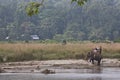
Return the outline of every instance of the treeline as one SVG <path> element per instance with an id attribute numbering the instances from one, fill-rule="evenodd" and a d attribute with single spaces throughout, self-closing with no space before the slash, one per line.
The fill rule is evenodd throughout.
<path id="1" fill-rule="evenodd" d="M 76 3 L 72 3 L 71 5 L 71 0 L 45 0 L 44 5 L 40 7 L 40 13 L 31 17 L 27 16 L 25 12 L 25 7 L 27 3 L 27 2 L 34 1 L 42 1 L 40 0 L 0 0 L 0 40 L 29 40 L 31 39 L 31 35 L 36 35 L 38 36 L 40 40 L 51 39 L 59 40 L 63 39 L 70 40 L 120 40 L 120 1 L 118 0 L 88 0 L 88 1 L 85 5 L 81 6 L 76 5 Z"/>

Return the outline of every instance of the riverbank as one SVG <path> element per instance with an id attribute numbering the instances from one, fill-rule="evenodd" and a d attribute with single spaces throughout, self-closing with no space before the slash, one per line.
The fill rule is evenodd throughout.
<path id="1" fill-rule="evenodd" d="M 95 62 L 95 65 L 93 65 L 89 62 L 88 62 L 85 60 L 79 59 L 81 60 L 55 60 L 39 61 L 32 61 L 16 62 L 12 62 L 2 63 L 0 64 L 1 70 L 1 72 L 8 73 L 32 73 L 30 72 L 39 73 L 52 73 L 61 72 L 61 70 L 64 71 L 63 69 L 89 69 L 93 68 L 98 67 Z M 116 59 L 103 59 L 101 63 L 101 66 L 99 67 L 120 67 L 120 60 Z"/>

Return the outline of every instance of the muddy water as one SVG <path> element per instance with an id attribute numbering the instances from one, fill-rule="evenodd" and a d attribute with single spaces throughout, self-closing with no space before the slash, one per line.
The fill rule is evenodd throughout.
<path id="1" fill-rule="evenodd" d="M 49 74 L 33 73 L 1 73 L 0 76 L 0 80 L 120 80 L 120 68 L 95 68 L 91 69 L 61 69 L 63 70 L 59 69 L 55 69 L 56 73 L 57 74 Z"/>

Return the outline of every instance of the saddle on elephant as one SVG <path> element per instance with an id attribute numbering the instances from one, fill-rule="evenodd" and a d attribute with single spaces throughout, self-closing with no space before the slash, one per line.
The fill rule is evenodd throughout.
<path id="1" fill-rule="evenodd" d="M 101 55 L 100 50 L 100 48 L 95 48 L 95 50 L 94 48 L 92 52 L 94 56 L 94 58 L 100 56 Z"/>

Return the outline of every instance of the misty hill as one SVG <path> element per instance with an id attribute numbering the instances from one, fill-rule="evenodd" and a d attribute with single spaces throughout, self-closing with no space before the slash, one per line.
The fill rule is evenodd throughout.
<path id="1" fill-rule="evenodd" d="M 80 6 L 76 5 L 76 3 L 71 4 L 70 1 L 71 0 L 46 0 L 44 3 L 44 7 L 43 5 L 40 9 L 40 13 L 37 15 L 30 17 L 27 16 L 24 9 L 27 2 L 32 1 L 33 0 L 29 0 L 0 0 L 0 40 L 4 40 L 7 38 L 14 40 L 26 40 L 31 39 L 31 35 L 37 35 L 41 40 L 48 39 L 52 39 L 59 40 L 61 39 L 74 40 L 115 40 L 120 39 L 120 1 L 118 0 L 88 0 L 88 1 L 84 6 Z M 40 0 L 34 0 L 33 1 L 42 1 Z"/>

